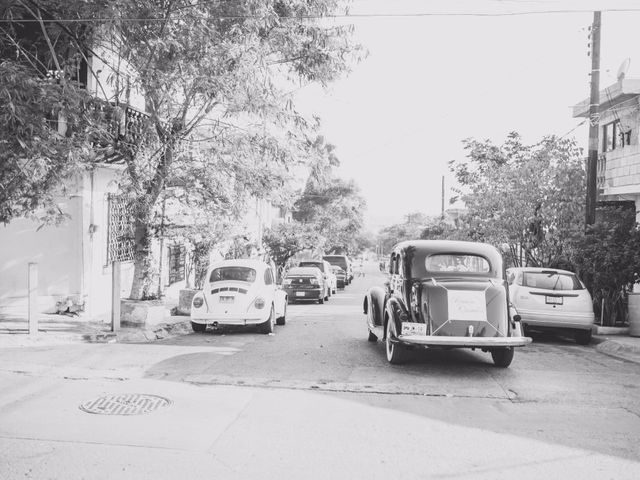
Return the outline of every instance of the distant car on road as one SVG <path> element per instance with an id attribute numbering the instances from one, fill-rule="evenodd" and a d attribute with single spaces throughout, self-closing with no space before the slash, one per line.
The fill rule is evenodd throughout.
<path id="1" fill-rule="evenodd" d="M 584 345 L 590 342 L 595 318 L 593 310 L 592 297 L 582 282 L 573 272 L 557 269 L 529 267 L 514 267 L 507 270 L 507 279 L 509 284 L 510 298 L 513 305 L 522 319 L 521 322 L 525 331 L 538 330 L 551 330 L 572 334 L 577 343 Z"/>
<path id="2" fill-rule="evenodd" d="M 324 260 L 304 260 L 299 262 L 298 267 L 316 267 L 322 272 L 326 282 L 329 284 L 330 290 L 329 296 L 337 291 L 337 279 L 335 275 L 331 270 L 331 264 Z"/>
<path id="3" fill-rule="evenodd" d="M 294 267 L 289 270 L 283 280 L 283 288 L 287 295 L 289 303 L 293 303 L 299 301 L 316 301 L 321 304 L 325 301 L 329 299 L 329 286 L 322 273 L 316 266 L 311 267 Z"/>
<path id="4" fill-rule="evenodd" d="M 286 292 L 276 285 L 274 272 L 269 265 L 259 260 L 240 259 L 216 262 L 209 268 L 203 289 L 193 296 L 191 308 L 191 325 L 194 332 L 204 332 L 207 326 L 236 325 L 246 326 L 251 325 L 258 325 L 263 333 L 272 333 L 275 324 L 285 325 L 287 299 Z"/>
<path id="5" fill-rule="evenodd" d="M 346 284 L 346 272 L 341 268 L 335 265 L 332 265 L 331 268 L 332 273 L 336 276 L 336 284 L 338 289 L 344 289 Z"/>
<path id="6" fill-rule="evenodd" d="M 346 274 L 346 285 L 350 284 L 354 277 L 351 262 L 346 255 L 324 255 L 322 260 L 326 260 L 329 264 L 338 266 L 344 270 Z"/>
<path id="7" fill-rule="evenodd" d="M 379 337 L 385 341 L 387 360 L 394 364 L 406 361 L 408 347 L 470 348 L 490 352 L 496 367 L 509 367 L 514 355 L 514 348 L 530 343 L 531 339 L 523 336 L 518 315 L 510 310 L 501 253 L 492 246 L 484 243 L 428 240 L 413 240 L 400 243 L 393 248 L 389 263 L 389 279 L 383 287 L 372 287 L 365 296 L 363 306 L 369 333 L 369 341 L 375 342 Z"/>

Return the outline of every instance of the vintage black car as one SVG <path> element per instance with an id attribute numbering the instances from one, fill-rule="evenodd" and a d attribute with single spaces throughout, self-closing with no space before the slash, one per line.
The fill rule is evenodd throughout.
<path id="1" fill-rule="evenodd" d="M 413 240 L 399 243 L 394 248 L 389 260 L 388 271 L 389 278 L 383 287 L 371 287 L 365 296 L 363 306 L 369 330 L 369 341 L 374 342 L 379 338 L 385 339 L 387 360 L 396 365 L 407 360 L 407 348 L 416 347 L 469 348 L 490 352 L 496 366 L 508 367 L 512 361 L 515 347 L 523 346 L 531 342 L 531 338 L 523 336 L 519 317 L 509 304 L 508 286 L 505 280 L 502 256 L 495 247 L 483 243 L 437 240 Z"/>

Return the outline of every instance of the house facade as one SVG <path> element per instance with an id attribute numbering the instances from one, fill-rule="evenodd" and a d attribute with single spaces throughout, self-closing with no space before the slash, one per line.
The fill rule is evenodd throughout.
<path id="1" fill-rule="evenodd" d="M 636 212 L 640 211 L 640 143 L 639 139 L 640 123 L 640 79 L 630 78 L 621 75 L 617 82 L 601 90 L 597 122 L 599 129 L 599 137 L 597 171 L 598 202 L 617 202 L 634 203 Z M 573 117 L 589 118 L 589 99 L 585 99 L 573 107 Z M 636 213 L 638 222 L 640 217 Z"/>

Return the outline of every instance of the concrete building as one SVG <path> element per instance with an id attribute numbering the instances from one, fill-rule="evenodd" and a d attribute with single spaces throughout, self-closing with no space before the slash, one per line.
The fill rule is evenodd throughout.
<path id="1" fill-rule="evenodd" d="M 626 78 L 622 72 L 616 82 L 600 91 L 599 115 L 597 119 L 599 130 L 599 139 L 597 171 L 598 202 L 634 202 L 637 213 L 640 209 L 640 144 L 639 140 L 640 122 L 640 78 Z M 589 118 L 589 99 L 585 99 L 573 107 L 573 116 Z"/>

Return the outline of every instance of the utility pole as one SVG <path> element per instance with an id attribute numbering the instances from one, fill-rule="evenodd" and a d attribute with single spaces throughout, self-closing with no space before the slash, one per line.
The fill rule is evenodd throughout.
<path id="1" fill-rule="evenodd" d="M 590 53 L 592 62 L 589 115 L 589 135 L 587 169 L 587 184 L 586 201 L 585 224 L 586 227 L 595 223 L 595 217 L 597 194 L 597 169 L 599 134 L 599 89 L 601 14 L 601 11 L 594 11 L 593 22 L 590 35 L 591 39 L 590 45 L 591 49 Z"/>

